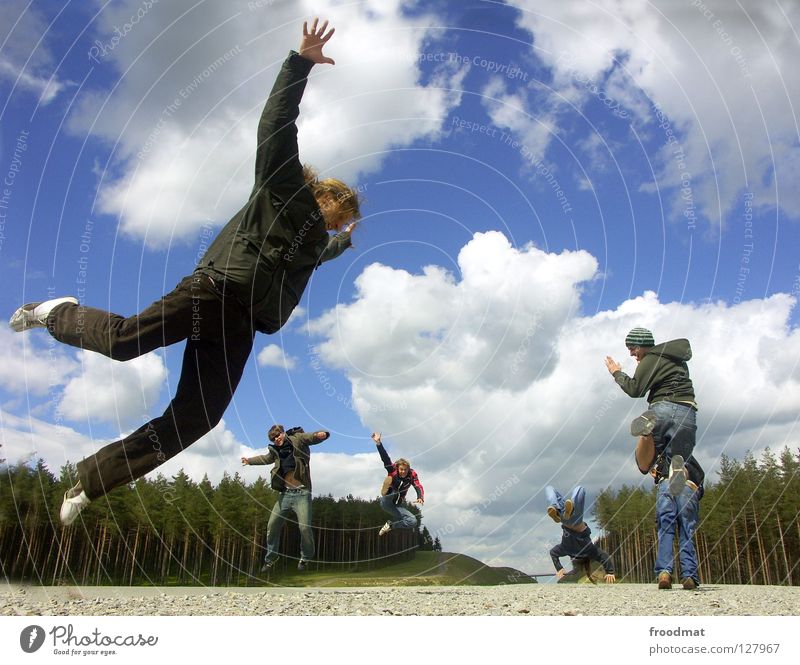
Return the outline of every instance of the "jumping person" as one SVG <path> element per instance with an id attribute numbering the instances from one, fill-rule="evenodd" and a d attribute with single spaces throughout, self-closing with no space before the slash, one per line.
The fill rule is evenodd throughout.
<path id="1" fill-rule="evenodd" d="M 261 572 L 268 572 L 277 558 L 281 533 L 287 512 L 291 511 L 295 513 L 301 536 L 301 557 L 296 568 L 301 572 L 306 570 L 307 562 L 314 558 L 315 546 L 311 522 L 312 506 L 309 446 L 318 444 L 328 439 L 330 435 L 328 431 L 320 431 L 310 434 L 302 432 L 299 428 L 286 432 L 283 426 L 276 424 L 271 427 L 268 433 L 268 453 L 250 458 L 241 457 L 242 465 L 258 465 L 273 464 L 271 471 L 271 488 L 279 493 L 279 497 L 272 509 L 267 528 L 267 550 Z"/>
<path id="2" fill-rule="evenodd" d="M 568 556 L 575 560 L 589 561 L 593 560 L 601 562 L 605 572 L 605 582 L 610 584 L 616 581 L 613 563 L 609 554 L 600 548 L 592 542 L 590 526 L 583 521 L 585 493 L 584 488 L 580 486 L 575 487 L 569 497 L 565 500 L 560 493 L 551 486 L 546 486 L 545 493 L 548 503 L 547 513 L 551 518 L 562 526 L 562 538 L 560 543 L 551 549 L 549 553 L 555 566 L 558 579 L 562 579 L 567 574 L 560 561 L 561 557 Z"/>
<path id="3" fill-rule="evenodd" d="M 71 297 L 24 305 L 11 316 L 10 326 L 17 331 L 44 326 L 59 341 L 122 361 L 132 359 L 155 349 L 186 340 L 182 370 L 176 393 L 166 412 L 124 438 L 106 446 L 77 464 L 79 482 L 65 494 L 60 521 L 69 525 L 91 501 L 150 472 L 213 429 L 221 419 L 235 391 L 252 348 L 255 332 L 275 333 L 284 325 L 298 302 L 316 266 L 341 254 L 350 244 L 350 235 L 360 215 L 358 193 L 337 179 L 318 180 L 310 169 L 305 169 L 298 158 L 296 118 L 309 73 L 315 64 L 335 62 L 321 51 L 335 31 L 314 19 L 310 32 L 305 22 L 298 54 L 292 51 L 284 62 L 262 114 L 258 127 L 254 187 L 246 204 L 221 231 L 191 275 L 183 279 L 172 292 L 131 318 L 81 306 Z M 332 239 L 326 231 L 339 232 Z"/>
<path id="4" fill-rule="evenodd" d="M 659 439 L 658 446 L 652 435 L 638 436 L 635 452 L 636 465 L 642 474 L 651 473 L 657 485 L 656 516 L 658 545 L 655 566 L 658 589 L 671 589 L 674 566 L 673 544 L 677 530 L 679 541 L 679 559 L 682 585 L 685 590 L 695 590 L 700 583 L 696 550 L 693 539 L 699 517 L 699 503 L 703 495 L 704 471 L 692 455 L 685 461 L 681 455 L 673 455 L 669 446 Z M 675 494 L 668 478 L 675 478 L 677 474 L 686 478 L 679 493 Z"/>
<path id="5" fill-rule="evenodd" d="M 652 333 L 645 328 L 633 328 L 626 337 L 625 345 L 638 364 L 633 377 L 629 377 L 612 357 L 606 356 L 605 365 L 623 391 L 631 397 L 638 398 L 648 393 L 649 410 L 631 422 L 632 435 L 653 435 L 655 448 L 662 451 L 669 447 L 670 457 L 679 456 L 684 460 L 689 459 L 695 446 L 697 403 L 687 364 L 693 355 L 688 339 L 678 339 L 655 345 Z M 675 496 L 682 494 L 687 477 L 684 470 L 669 477 L 669 490 Z"/>
<path id="6" fill-rule="evenodd" d="M 388 520 L 378 532 L 381 537 L 393 529 L 410 529 L 415 527 L 417 523 L 416 517 L 408 510 L 402 506 L 409 488 L 413 486 L 416 493 L 417 499 L 414 503 L 421 505 L 424 504 L 424 490 L 416 473 L 405 458 L 399 458 L 393 463 L 383 446 L 380 433 L 372 433 L 371 437 L 375 442 L 381 459 L 388 474 L 382 483 L 380 503 L 381 507 L 392 519 Z"/>

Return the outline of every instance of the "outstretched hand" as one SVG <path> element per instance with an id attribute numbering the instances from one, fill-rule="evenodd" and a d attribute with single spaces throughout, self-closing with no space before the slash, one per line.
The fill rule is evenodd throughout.
<path id="1" fill-rule="evenodd" d="M 335 29 L 331 28 L 326 35 L 325 31 L 328 25 L 327 19 L 318 30 L 318 18 L 314 17 L 310 32 L 305 21 L 303 25 L 303 35 L 299 49 L 299 54 L 309 60 L 317 64 L 335 64 L 334 60 L 326 56 L 322 53 L 322 49 L 334 34 Z"/>
<path id="2" fill-rule="evenodd" d="M 381 433 L 377 432 L 373 432 L 371 436 L 371 438 L 375 441 L 376 445 L 381 443 Z"/>
<path id="3" fill-rule="evenodd" d="M 615 361 L 612 357 L 606 355 L 605 363 L 609 373 L 613 375 L 616 371 L 621 371 L 621 365 Z"/>

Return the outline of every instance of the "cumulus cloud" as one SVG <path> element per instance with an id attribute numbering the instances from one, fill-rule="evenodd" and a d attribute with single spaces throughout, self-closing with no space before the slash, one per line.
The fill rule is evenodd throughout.
<path id="1" fill-rule="evenodd" d="M 161 356 L 156 353 L 150 353 L 123 363 L 114 361 L 96 353 L 80 351 L 78 355 L 82 370 L 80 374 L 68 380 L 59 403 L 59 411 L 65 418 L 74 422 L 89 422 L 94 421 L 115 424 L 121 429 L 140 423 L 157 401 L 167 375 L 167 369 Z"/>
<path id="2" fill-rule="evenodd" d="M 51 102 L 68 83 L 59 80 L 52 70 L 53 58 L 47 46 L 49 26 L 46 20 L 24 0 L 9 0 L 0 4 L 0 42 L 2 49 L 0 56 L 0 78 L 11 82 L 14 86 L 37 95 L 40 104 L 45 105 Z"/>
<path id="3" fill-rule="evenodd" d="M 68 355 L 64 348 L 47 335 L 43 337 L 36 333 L 16 333 L 3 326 L 0 330 L 0 382 L 5 390 L 17 394 L 26 394 L 34 396 L 42 395 L 61 386 L 79 367 L 78 363 Z"/>
<path id="4" fill-rule="evenodd" d="M 283 369 L 290 370 L 296 368 L 297 358 L 285 354 L 282 348 L 276 344 L 269 344 L 260 351 L 257 356 L 258 365 L 264 367 L 277 367 Z"/>
<path id="5" fill-rule="evenodd" d="M 798 55 L 794 26 L 800 19 L 800 5 L 788 2 L 737 4 L 719 0 L 676 4 L 670 0 L 574 2 L 510 0 L 520 11 L 518 24 L 533 35 L 536 56 L 553 71 L 549 97 L 527 90 L 509 91 L 507 84 L 494 92 L 495 101 L 489 103 L 495 123 L 529 135 L 534 146 L 544 147 L 558 131 L 558 108 L 575 103 L 580 109 L 596 98 L 613 101 L 614 108 L 629 111 L 640 136 L 650 137 L 663 146 L 656 160 L 658 188 L 675 191 L 688 181 L 693 201 L 708 219 L 718 223 L 730 212 L 742 190 L 755 194 L 756 206 L 777 207 L 790 216 L 800 216 L 800 196 L 793 185 L 798 168 L 796 108 L 800 98 L 800 80 L 790 73 Z M 555 122 L 553 134 L 542 133 L 550 120 Z M 669 130 L 679 142 L 667 143 Z"/>
<path id="6" fill-rule="evenodd" d="M 790 437 L 800 405 L 800 332 L 788 324 L 796 300 L 783 294 L 730 306 L 723 303 L 662 303 L 652 291 L 624 302 L 615 310 L 583 315 L 580 306 L 581 288 L 596 276 L 597 261 L 585 252 L 546 253 L 531 246 L 513 248 L 501 233 L 476 234 L 458 255 L 459 277 L 433 265 L 416 275 L 377 264 L 368 266 L 357 279 L 354 299 L 309 322 L 321 360 L 344 371 L 352 385 L 354 407 L 368 429 L 382 431 L 391 455 L 409 457 L 422 478 L 429 498 L 424 510 L 429 529 L 440 534 L 447 547 L 494 561 L 515 562 L 529 570 L 547 564 L 546 549 L 560 535 L 544 514 L 544 486 L 551 483 L 565 493 L 578 483 L 587 487 L 591 498 L 604 487 L 646 482 L 634 468 L 628 422 L 646 408 L 645 400 L 630 400 L 614 383 L 602 362 L 607 353 L 616 357 L 631 374 L 636 362 L 628 357 L 623 338 L 631 327 L 647 326 L 659 340 L 689 337 L 695 354 L 690 366 L 700 406 L 697 455 L 711 477 L 721 453 L 741 457 L 758 443 L 776 448 L 796 443 Z M 347 483 L 373 491 L 377 461 L 352 459 Z M 385 336 L 371 335 L 367 323 L 374 316 L 395 317 Z"/>
<path id="7" fill-rule="evenodd" d="M 328 18 L 338 31 L 326 50 L 336 61 L 336 66 L 318 66 L 312 71 L 299 122 L 299 139 L 302 158 L 325 173 L 351 180 L 378 167 L 389 149 L 440 133 L 442 119 L 459 99 L 454 82 L 464 73 L 442 67 L 427 84 L 421 83 L 416 54 L 433 33 L 436 21 L 431 15 L 406 16 L 401 4 L 375 0 L 358 4 L 273 2 L 257 9 L 247 2 L 197 4 L 189 0 L 156 4 L 119 39 L 114 40 L 115 30 L 126 24 L 139 7 L 139 0 L 129 0 L 104 7 L 98 18 L 96 66 L 113 69 L 121 77 L 113 90 L 96 90 L 84 96 L 70 124 L 74 132 L 90 132 L 115 146 L 112 162 L 102 178 L 99 195 L 99 210 L 120 217 L 122 231 L 160 246 L 175 238 L 188 240 L 205 221 L 221 224 L 242 205 L 252 187 L 255 132 L 262 107 L 288 49 L 298 47 L 303 19 L 317 13 Z"/>

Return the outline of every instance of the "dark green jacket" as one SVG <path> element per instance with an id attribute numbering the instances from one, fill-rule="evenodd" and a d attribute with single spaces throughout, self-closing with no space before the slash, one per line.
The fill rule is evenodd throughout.
<path id="1" fill-rule="evenodd" d="M 634 376 L 630 377 L 622 371 L 618 371 L 613 374 L 616 383 L 630 396 L 635 398 L 642 397 L 649 391 L 648 400 L 649 404 L 661 401 L 682 402 L 695 402 L 695 396 L 687 364 L 693 355 L 687 339 L 677 339 L 652 347 L 638 364 Z"/>
<path id="2" fill-rule="evenodd" d="M 210 275 L 227 296 L 235 298 L 250 312 L 255 330 L 272 334 L 283 326 L 298 303 L 314 269 L 323 261 L 339 256 L 350 244 L 349 234 L 343 233 L 329 240 L 321 211 L 315 198 L 305 184 L 302 165 L 298 156 L 296 120 L 299 113 L 299 106 L 313 63 L 292 51 L 280 71 L 259 122 L 255 168 L 255 184 L 247 203 L 222 229 L 197 266 L 195 270 Z"/>
<path id="3" fill-rule="evenodd" d="M 302 433 L 287 435 L 283 445 L 292 445 L 295 461 L 294 478 L 311 491 L 310 454 L 309 446 L 323 443 L 315 438 L 314 433 Z M 273 464 L 271 471 L 271 489 L 281 492 L 286 489 L 284 482 L 280 474 L 280 462 L 278 447 L 273 443 L 269 443 L 267 454 L 248 458 L 248 465 L 260 465 Z"/>

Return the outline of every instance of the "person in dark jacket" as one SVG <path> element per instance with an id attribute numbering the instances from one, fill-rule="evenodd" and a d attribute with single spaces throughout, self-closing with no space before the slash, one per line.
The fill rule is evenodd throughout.
<path id="1" fill-rule="evenodd" d="M 381 460 L 388 474 L 382 483 L 380 503 L 381 507 L 392 519 L 388 520 L 378 532 L 381 537 L 393 529 L 403 528 L 407 529 L 414 528 L 417 523 L 416 517 L 408 510 L 402 506 L 406 498 L 408 490 L 413 486 L 417 497 L 415 503 L 420 505 L 424 504 L 424 490 L 416 472 L 412 469 L 409 462 L 404 458 L 399 458 L 393 462 L 386 451 L 381 440 L 381 434 L 376 432 L 371 435 L 376 444 Z"/>
<path id="2" fill-rule="evenodd" d="M 166 411 L 121 440 L 109 444 L 77 464 L 79 483 L 65 494 L 60 521 L 70 525 L 89 502 L 148 473 L 216 427 L 231 400 L 252 349 L 255 332 L 274 333 L 282 327 L 297 304 L 314 269 L 323 261 L 335 258 L 349 246 L 353 223 L 360 217 L 358 193 L 336 179 L 319 180 L 301 164 L 298 156 L 296 119 L 309 72 L 315 64 L 335 62 L 321 53 L 334 31 L 315 19 L 309 31 L 305 22 L 299 52 L 292 51 L 283 64 L 260 119 L 258 129 L 254 187 L 247 203 L 224 227 L 194 270 L 171 293 L 131 318 L 81 306 L 71 297 L 24 305 L 11 316 L 10 326 L 17 331 L 44 326 L 58 341 L 124 361 L 186 339 L 182 370 L 176 393 Z M 340 232 L 329 240 L 329 230 Z"/>
<path id="3" fill-rule="evenodd" d="M 286 432 L 283 426 L 276 424 L 271 427 L 268 433 L 269 444 L 267 454 L 241 459 L 243 465 L 258 465 L 273 464 L 271 471 L 271 488 L 280 494 L 272 509 L 267 528 L 267 550 L 261 572 L 267 572 L 277 559 L 281 533 L 288 512 L 294 512 L 301 535 L 301 556 L 297 567 L 300 572 L 306 571 L 306 564 L 314 557 L 315 545 L 311 525 L 312 505 L 310 461 L 310 451 L 309 446 L 318 444 L 330 438 L 330 432 L 320 431 L 309 434 L 298 428 Z"/>
<path id="4" fill-rule="evenodd" d="M 616 581 L 613 563 L 609 555 L 592 542 L 590 529 L 583 519 L 583 508 L 585 493 L 581 485 L 575 488 L 568 499 L 564 500 L 561 496 L 551 485 L 545 489 L 548 500 L 548 515 L 556 521 L 561 523 L 562 529 L 562 537 L 561 542 L 550 550 L 550 554 L 557 572 L 557 576 L 560 580 L 567 574 L 560 561 L 560 557 L 569 556 L 574 560 L 589 561 L 593 560 L 601 563 L 604 569 L 606 583 L 612 583 Z"/>
<path id="5" fill-rule="evenodd" d="M 668 449 L 670 457 L 679 456 L 683 460 L 689 459 L 695 447 L 697 403 L 687 364 L 693 355 L 688 339 L 678 339 L 655 345 L 652 333 L 645 328 L 633 328 L 626 337 L 625 345 L 638 364 L 633 377 L 628 376 L 614 359 L 607 355 L 605 362 L 608 370 L 625 393 L 634 398 L 643 397 L 646 393 L 650 409 L 632 422 L 631 431 L 633 435 L 653 437 L 655 449 L 660 453 Z M 683 470 L 669 477 L 669 490 L 675 497 L 682 493 L 687 477 Z"/>

